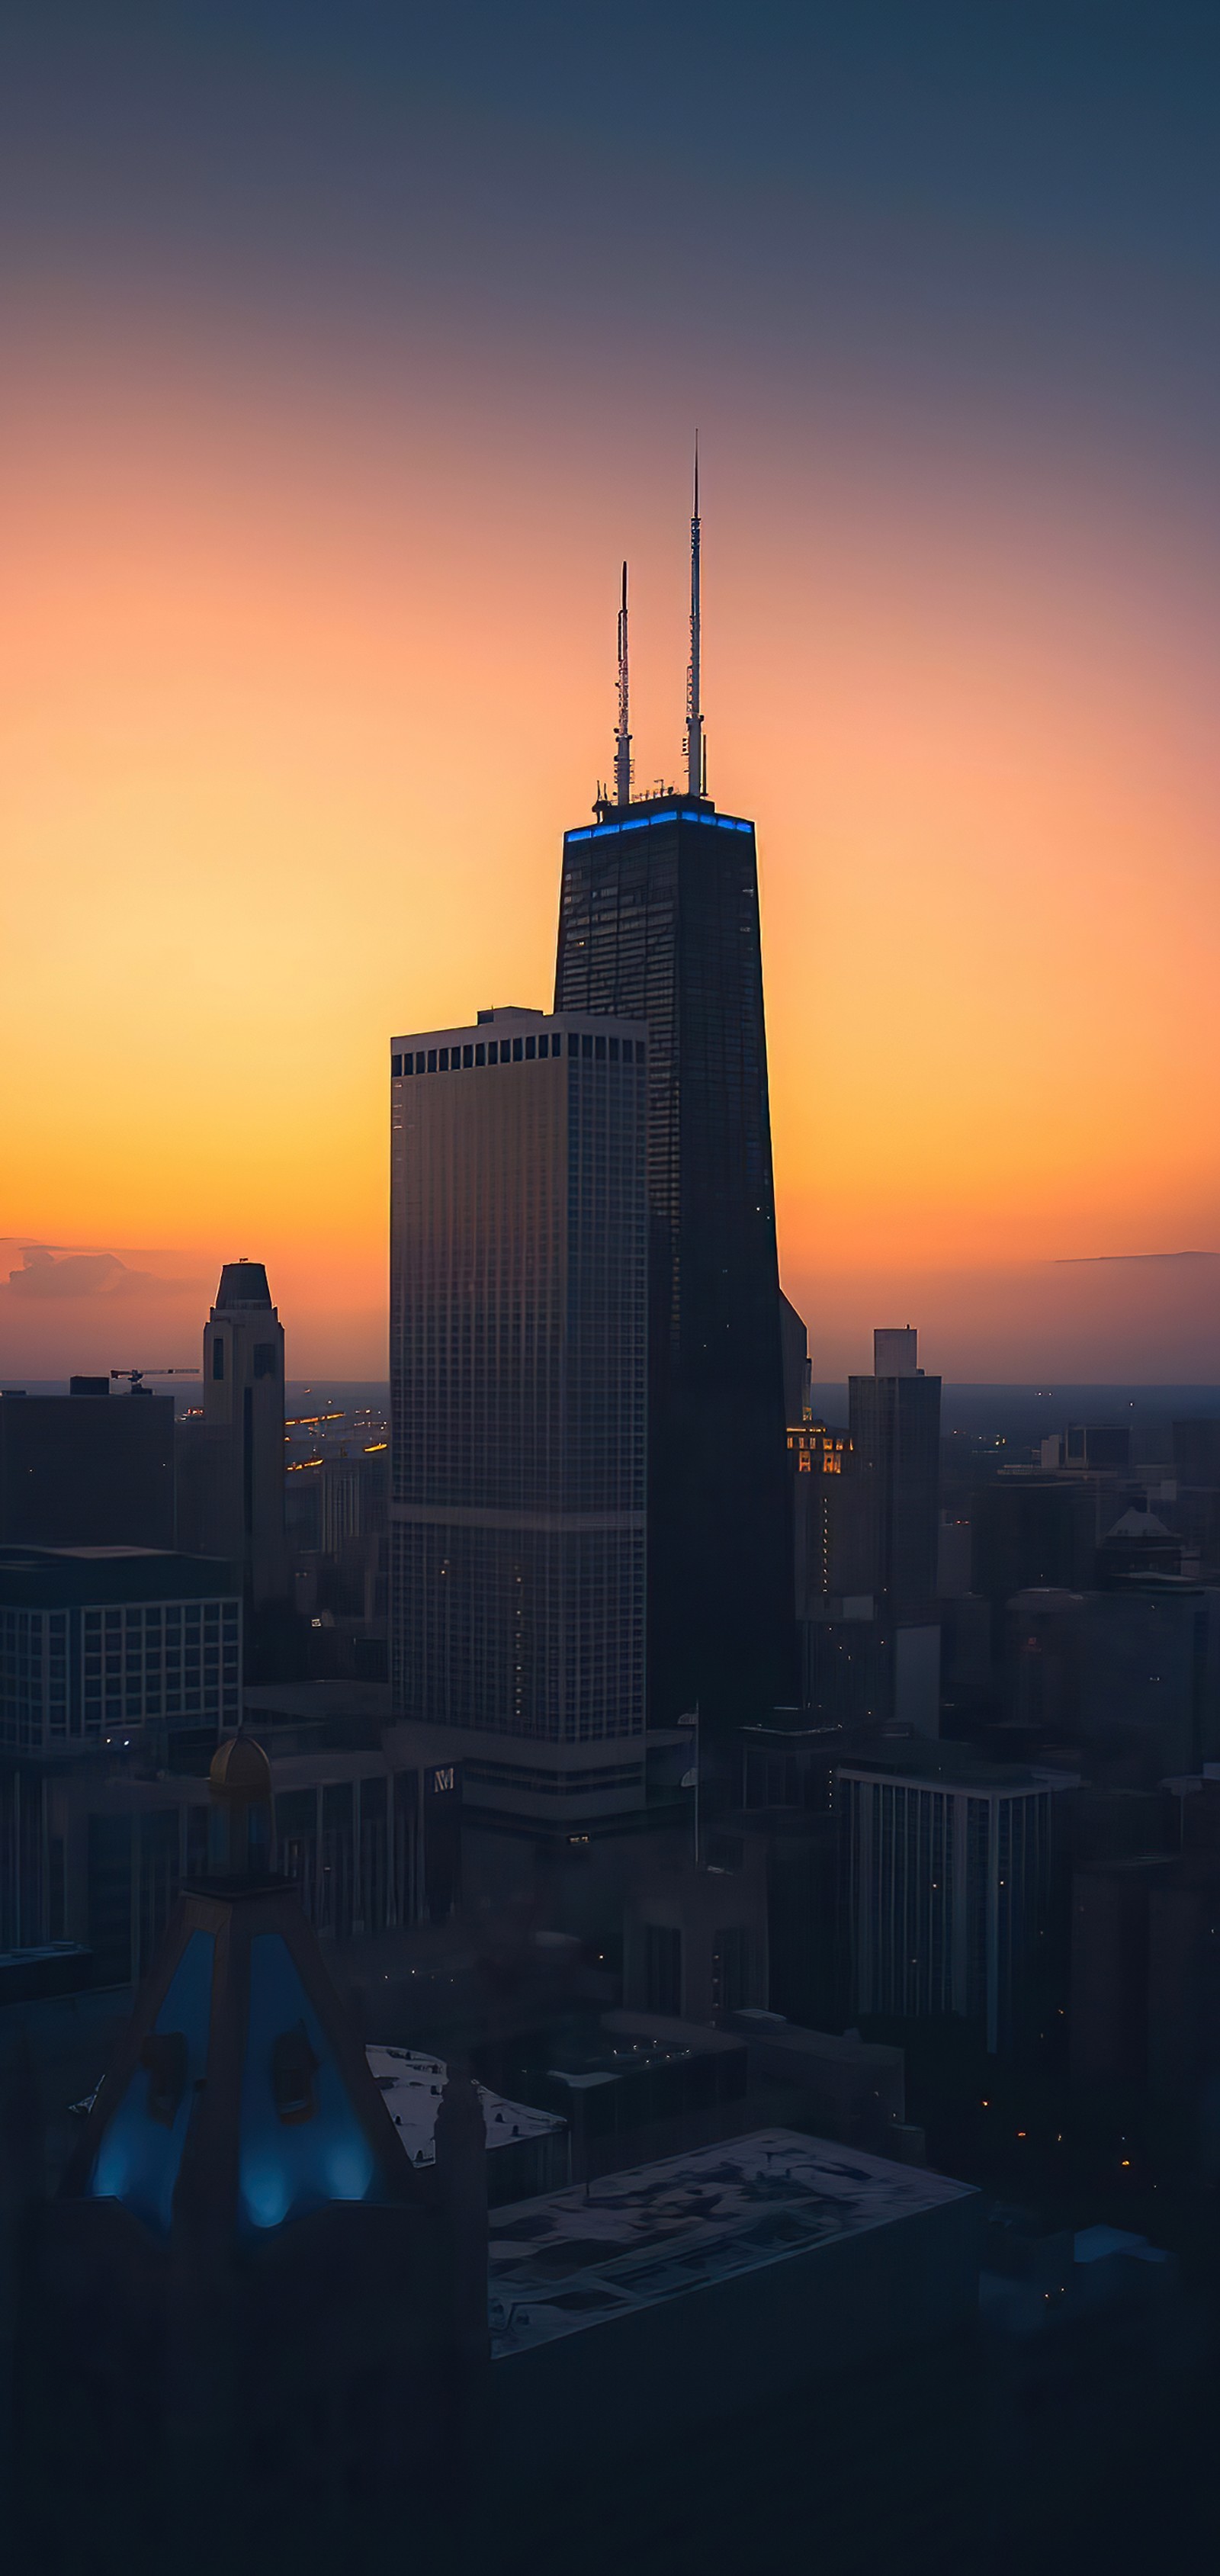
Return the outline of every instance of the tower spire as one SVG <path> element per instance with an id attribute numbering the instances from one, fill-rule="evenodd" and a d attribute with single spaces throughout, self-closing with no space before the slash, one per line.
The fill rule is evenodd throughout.
<path id="1" fill-rule="evenodd" d="M 632 768 L 629 718 L 628 593 L 628 567 L 625 561 L 622 567 L 622 589 L 617 634 L 618 664 L 618 719 L 615 741 L 615 803 L 620 808 L 630 804 Z"/>
<path id="2" fill-rule="evenodd" d="M 706 791 L 706 755 L 701 707 L 701 670 L 700 535 L 698 442 L 696 431 L 694 457 L 693 507 L 691 522 L 690 651 L 687 678 L 686 733 L 687 791 L 691 797 L 698 797 Z"/>

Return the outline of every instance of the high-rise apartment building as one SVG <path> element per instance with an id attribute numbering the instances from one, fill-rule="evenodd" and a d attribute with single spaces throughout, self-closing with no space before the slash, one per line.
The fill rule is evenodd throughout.
<path id="1" fill-rule="evenodd" d="M 552 1746 L 577 1747 L 640 1736 L 644 1723 L 646 1310 L 645 1128 L 649 1054 L 644 1029 L 620 1018 L 499 1008 L 479 1014 L 478 1025 L 392 1040 L 391 1273 L 391 1677 L 399 1715 Z"/>
<path id="2" fill-rule="evenodd" d="M 285 1511 L 284 1330 L 272 1301 L 264 1264 L 242 1258 L 223 1266 L 217 1297 L 204 1331 L 202 1418 L 179 1425 L 178 1522 L 179 1545 L 228 1558 L 240 1572 L 246 1603 L 257 1608 L 286 1600 L 289 1588 Z"/>

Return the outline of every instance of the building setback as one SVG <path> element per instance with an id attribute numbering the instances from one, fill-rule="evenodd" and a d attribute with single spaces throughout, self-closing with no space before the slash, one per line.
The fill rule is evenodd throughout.
<path id="1" fill-rule="evenodd" d="M 664 1726 L 697 1701 L 714 1729 L 791 1698 L 793 1652 L 791 1508 L 786 1458 L 778 1280 L 754 825 L 717 812 L 708 798 L 671 796 L 598 809 L 598 822 L 564 836 L 556 981 L 556 1010 L 625 1014 L 648 1025 L 649 1381 L 649 1723 Z"/>
<path id="2" fill-rule="evenodd" d="M 399 1715 L 560 1746 L 639 1736 L 644 1726 L 646 1271 L 644 1150 L 647 1038 L 633 1022 L 497 1008 L 471 1026 L 392 1041 L 391 1272 L 391 1675 Z"/>

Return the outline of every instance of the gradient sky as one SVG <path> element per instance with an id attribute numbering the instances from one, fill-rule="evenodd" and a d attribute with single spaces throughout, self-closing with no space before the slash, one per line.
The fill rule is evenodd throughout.
<path id="1" fill-rule="evenodd" d="M 783 1275 L 810 1320 L 819 1377 L 864 1364 L 874 1321 L 920 1321 L 927 1363 L 955 1376 L 1220 1376 L 1218 1266 L 1150 1257 L 1220 1252 L 1217 1097 L 1220 600 L 1220 15 L 1209 7 L 856 0 L 804 7 L 416 7 L 365 0 L 43 0 L 0 21 L 0 832 L 0 1283 L 0 1367 L 9 1376 L 190 1357 L 221 1257 L 266 1258 L 298 1373 L 374 1374 L 384 1366 L 388 1036 L 506 1000 L 550 1003 L 560 837 L 610 766 L 617 564 L 631 558 L 637 779 L 674 774 L 681 754 L 688 452 L 696 420 L 705 461 L 705 694 L 712 793 L 758 819 Z"/>

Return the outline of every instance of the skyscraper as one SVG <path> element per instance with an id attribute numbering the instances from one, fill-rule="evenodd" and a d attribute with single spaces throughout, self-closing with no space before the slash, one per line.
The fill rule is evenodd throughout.
<path id="1" fill-rule="evenodd" d="M 480 1014 L 476 1026 L 392 1040 L 391 1287 L 391 1668 L 396 1710 L 404 1717 L 570 1748 L 641 1735 L 643 1723 L 646 1287 L 644 1146 L 647 1046 L 643 1029 L 618 1019 L 497 1008 Z"/>
<path id="2" fill-rule="evenodd" d="M 879 1328 L 874 1334 L 875 1374 L 849 1378 L 849 1427 L 853 1452 L 864 1484 L 867 1578 L 874 1597 L 882 1654 L 888 1670 L 890 1712 L 930 1734 L 938 1732 L 940 1639 L 937 1591 L 941 1380 L 917 1368 L 917 1333 L 911 1328 Z"/>
<path id="3" fill-rule="evenodd" d="M 649 1226 L 648 1662 L 650 1724 L 664 1725 L 697 1700 L 714 1730 L 791 1696 L 793 1647 L 791 1510 L 786 1460 L 780 1318 L 754 825 L 717 811 L 706 791 L 700 683 L 698 482 L 692 529 L 691 662 L 687 680 L 687 790 L 630 800 L 625 598 L 620 620 L 616 800 L 598 799 L 594 821 L 564 838 L 555 1009 L 621 1016 L 648 1023 L 647 1136 Z"/>
<path id="4" fill-rule="evenodd" d="M 289 1589 L 285 1510 L 284 1432 L 284 1331 L 272 1302 L 264 1264 L 243 1258 L 223 1265 L 216 1301 L 203 1334 L 203 1418 L 179 1425 L 178 1494 L 178 1544 L 191 1550 L 227 1557 L 240 1571 L 246 1601 L 253 1608 L 284 1601 Z"/>

